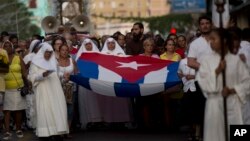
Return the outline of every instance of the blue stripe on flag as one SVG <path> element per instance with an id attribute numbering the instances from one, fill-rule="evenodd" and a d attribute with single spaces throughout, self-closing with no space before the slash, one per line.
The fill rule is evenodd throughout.
<path id="1" fill-rule="evenodd" d="M 168 73 L 167 79 L 165 85 L 165 89 L 169 88 L 176 85 L 180 83 L 181 81 L 177 73 L 179 65 L 179 62 L 177 62 L 169 64 L 167 68 L 169 72 Z"/>
<path id="2" fill-rule="evenodd" d="M 140 84 L 144 83 L 144 77 L 140 79 L 137 81 L 133 83 L 136 83 Z M 127 79 L 122 79 L 121 83 L 131 83 L 126 80 Z"/>
<path id="3" fill-rule="evenodd" d="M 89 81 L 91 79 L 84 77 L 82 77 L 81 74 L 76 74 L 78 75 L 72 75 L 70 76 L 70 80 L 78 84 L 79 85 L 80 85 L 90 90 L 91 90 L 90 84 Z"/>
<path id="4" fill-rule="evenodd" d="M 95 63 L 87 61 L 80 59 L 78 59 L 77 64 L 79 70 L 81 74 L 85 77 L 91 78 L 98 79 L 99 72 L 98 67 L 99 66 Z"/>
<path id="5" fill-rule="evenodd" d="M 140 89 L 139 85 L 134 83 L 135 84 L 123 83 L 114 83 L 114 87 L 116 95 L 119 97 L 134 97 L 141 96 L 140 93 Z"/>

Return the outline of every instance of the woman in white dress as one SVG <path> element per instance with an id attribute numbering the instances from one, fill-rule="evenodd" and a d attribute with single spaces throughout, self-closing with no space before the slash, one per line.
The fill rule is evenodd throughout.
<path id="1" fill-rule="evenodd" d="M 80 117 L 81 128 L 86 129 L 88 124 L 93 125 L 96 123 L 101 122 L 102 120 L 102 118 L 97 98 L 99 94 L 94 93 L 94 92 L 87 89 L 81 86 L 79 86 L 78 93 L 79 112 Z M 92 40 L 87 38 L 83 41 L 83 42 L 77 53 L 76 58 L 76 60 L 78 60 L 82 53 L 91 52 L 99 52 L 99 50 Z"/>
<path id="2" fill-rule="evenodd" d="M 58 62 L 59 70 L 58 68 L 59 75 L 60 81 L 61 79 L 62 86 L 66 100 L 67 106 L 68 120 L 69 130 L 71 127 L 71 123 L 73 119 L 74 103 L 74 92 L 75 84 L 71 81 L 69 81 L 70 75 L 75 74 L 77 73 L 77 69 L 75 61 L 72 58 L 69 54 L 69 47 L 65 44 L 59 47 L 59 55 Z M 68 138 L 72 138 L 72 137 L 69 133 L 67 136 Z"/>
<path id="3" fill-rule="evenodd" d="M 62 88 L 57 72 L 57 64 L 54 51 L 51 45 L 47 43 L 42 43 L 41 48 L 38 52 L 34 57 L 31 64 L 28 78 L 32 83 L 34 92 L 36 96 L 36 113 L 37 117 L 36 132 L 37 137 L 47 137 L 54 136 L 59 138 L 61 136 L 55 136 L 58 135 L 66 134 L 69 132 L 67 118 L 67 114 L 66 101 L 63 92 Z M 61 139 L 56 139 L 59 140 Z"/>
<path id="4" fill-rule="evenodd" d="M 100 106 L 103 117 L 104 122 L 111 123 L 127 123 L 132 122 L 131 103 L 129 98 L 112 97 L 103 95 L 99 95 L 101 96 L 98 96 Z M 112 55 L 121 56 L 125 55 L 125 52 L 123 50 L 115 40 L 116 39 L 110 38 L 108 38 L 104 44 L 103 48 L 101 52 L 102 53 Z"/>
<path id="5" fill-rule="evenodd" d="M 24 62 L 27 67 L 28 68 L 31 62 L 31 61 L 36 53 L 39 51 L 40 46 L 39 46 L 42 42 L 39 40 L 33 40 L 30 44 L 29 49 L 29 53 L 25 56 L 23 60 L 24 60 Z"/>
<path id="6" fill-rule="evenodd" d="M 35 129 L 36 124 L 36 120 L 35 113 L 36 115 L 35 108 L 35 96 L 34 94 L 30 94 L 25 96 L 27 104 L 26 115 L 27 120 L 26 122 L 28 127 L 31 128 Z M 29 47 L 29 53 L 25 56 L 23 60 L 26 66 L 27 70 L 29 70 L 30 65 L 33 58 L 39 50 L 40 48 L 40 44 L 43 43 L 39 40 L 36 40 L 36 39 L 32 41 Z"/>
<path id="7" fill-rule="evenodd" d="M 223 107 L 223 97 L 227 97 L 227 111 L 228 125 L 239 124 L 243 124 L 242 112 L 241 107 L 246 101 L 246 95 L 250 90 L 249 83 L 250 85 L 250 76 L 247 68 L 245 64 L 240 60 L 239 56 L 234 55 L 229 52 L 227 48 L 232 45 L 230 37 L 228 37 L 228 33 L 222 30 L 214 29 L 211 33 L 210 38 L 213 51 L 212 53 L 204 57 L 200 64 L 201 65 L 197 74 L 197 79 L 202 90 L 207 100 L 206 100 L 204 128 L 204 141 L 225 141 L 225 137 Z M 221 45 L 220 36 L 223 36 L 225 39 L 224 48 L 225 46 L 225 57 L 222 61 L 220 54 L 221 50 L 220 43 Z M 223 87 L 222 82 L 222 71 L 225 70 L 226 74 L 226 85 L 227 86 Z"/>

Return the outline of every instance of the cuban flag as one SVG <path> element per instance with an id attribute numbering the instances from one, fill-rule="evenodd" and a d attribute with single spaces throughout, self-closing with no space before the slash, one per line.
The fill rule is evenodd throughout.
<path id="1" fill-rule="evenodd" d="M 71 51 L 69 52 L 71 53 L 69 53 L 73 60 L 74 59 L 76 58 L 76 55 L 78 51 L 77 45 L 76 47 L 74 46 L 73 46 Z"/>
<path id="2" fill-rule="evenodd" d="M 167 61 L 149 57 L 141 56 L 126 56 L 122 57 L 118 56 L 108 55 L 97 53 L 83 53 L 77 61 L 77 65 L 80 73 L 76 75 L 72 75 L 70 79 L 80 85 L 99 94 L 109 96 L 126 97 L 130 97 L 145 96 L 155 94 L 163 91 L 170 87 L 177 85 L 181 82 L 177 74 L 178 67 L 179 63 L 177 62 Z"/>

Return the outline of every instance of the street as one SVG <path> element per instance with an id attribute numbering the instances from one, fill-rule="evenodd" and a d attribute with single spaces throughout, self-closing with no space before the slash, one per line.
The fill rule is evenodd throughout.
<path id="1" fill-rule="evenodd" d="M 125 130 L 121 131 L 80 131 L 72 134 L 73 138 L 71 139 L 64 139 L 64 141 L 112 141 L 185 141 L 186 137 L 186 133 L 170 133 L 162 131 L 156 132 L 158 131 L 140 131 L 130 130 L 124 131 Z M 11 141 L 38 141 L 38 139 L 32 131 L 25 131 L 24 133 L 24 137 L 18 140 L 16 136 L 13 131 L 13 133 Z"/>

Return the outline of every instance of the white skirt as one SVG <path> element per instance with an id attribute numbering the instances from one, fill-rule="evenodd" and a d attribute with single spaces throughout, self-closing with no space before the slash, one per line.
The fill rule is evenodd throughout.
<path id="1" fill-rule="evenodd" d="M 17 89 L 6 89 L 4 96 L 3 105 L 3 110 L 15 111 L 22 110 L 26 109 L 26 100 L 24 96 L 23 98 L 20 94 L 20 90 L 19 92 Z"/>

